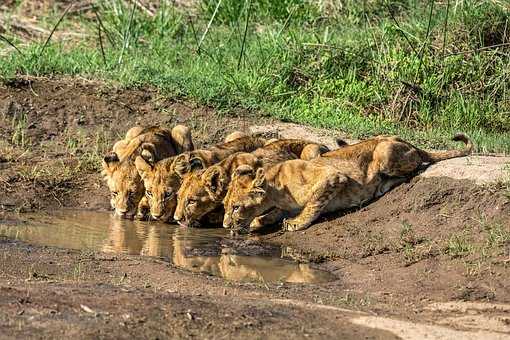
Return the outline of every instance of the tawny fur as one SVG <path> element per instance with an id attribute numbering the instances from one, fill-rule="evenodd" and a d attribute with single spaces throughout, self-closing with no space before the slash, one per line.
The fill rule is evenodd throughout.
<path id="1" fill-rule="evenodd" d="M 222 207 L 222 201 L 226 194 L 232 173 L 238 167 L 242 165 L 249 165 L 255 169 L 261 166 L 269 166 L 287 160 L 300 158 L 306 160 L 315 158 L 329 150 L 325 146 L 307 141 L 294 139 L 275 140 L 251 153 L 237 153 L 206 169 L 194 172 L 184 178 L 177 195 L 177 205 L 175 210 L 174 219 L 180 223 L 189 226 L 198 226 L 203 218 L 207 215 L 207 222 L 212 223 L 218 222 L 211 215 L 212 211 L 221 218 L 220 224 L 223 218 L 223 213 L 215 210 Z"/>
<path id="2" fill-rule="evenodd" d="M 234 131 L 226 136 L 224 140 L 225 143 L 233 141 L 233 140 L 241 138 L 247 136 L 247 134 L 240 131 Z"/>
<path id="3" fill-rule="evenodd" d="M 146 191 L 146 199 L 152 218 L 167 222 L 172 221 L 177 202 L 176 198 L 176 194 L 180 187 L 183 180 L 189 173 L 203 169 L 220 161 L 237 152 L 250 152 L 264 145 L 266 140 L 258 136 L 245 136 L 226 142 L 215 145 L 207 149 L 201 149 L 183 153 L 177 156 L 166 158 L 155 163 L 147 162 L 147 160 L 140 156 L 136 158 L 135 164 L 139 174 L 143 180 Z"/>
<path id="4" fill-rule="evenodd" d="M 116 215 L 123 217 L 131 218 L 136 214 L 142 214 L 146 204 L 143 199 L 145 189 L 142 181 L 135 166 L 135 158 L 142 155 L 150 162 L 155 162 L 161 159 L 178 154 L 184 151 L 189 151 L 193 149 L 193 145 L 189 128 L 179 125 L 171 129 L 156 127 L 143 128 L 138 126 L 130 129 L 123 140 L 116 142 L 113 148 L 113 151 L 104 157 L 102 164 L 103 169 L 102 173 L 112 194 L 111 203 Z"/>
<path id="5" fill-rule="evenodd" d="M 331 212 L 361 205 L 370 200 L 383 194 L 416 172 L 422 165 L 450 158 L 465 156 L 471 153 L 473 146 L 470 140 L 464 135 L 456 135 L 453 140 L 465 142 L 466 146 L 464 150 L 454 150 L 442 152 L 427 152 L 419 149 L 397 137 L 387 136 L 378 136 L 353 145 L 345 146 L 308 162 L 301 160 L 291 160 L 280 163 L 266 169 L 262 168 L 255 169 L 249 165 L 240 166 L 235 170 L 224 200 L 224 227 L 237 229 L 258 228 L 283 221 L 283 229 L 294 231 L 306 228 L 323 213 Z"/>

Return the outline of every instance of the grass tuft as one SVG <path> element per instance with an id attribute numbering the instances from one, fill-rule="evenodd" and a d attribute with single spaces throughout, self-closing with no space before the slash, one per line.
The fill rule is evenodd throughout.
<path id="1" fill-rule="evenodd" d="M 412 0 L 384 1 L 324 1 L 314 2 L 302 0 L 204 0 L 200 1 L 192 17 L 163 0 L 153 17 L 125 0 L 98 1 L 95 14 L 63 18 L 60 30 L 71 28 L 74 20 L 89 31 L 85 38 L 63 44 L 54 37 L 46 44 L 42 41 L 23 41 L 14 29 L 7 26 L 4 37 L 23 52 L 19 53 L 5 42 L 5 57 L 0 60 L 0 76 L 4 81 L 20 75 L 75 75 L 117 82 L 126 87 L 157 86 L 167 97 L 184 98 L 228 112 L 257 112 L 284 120 L 343 130 L 358 138 L 380 133 L 399 134 L 422 146 L 449 147 L 449 138 L 459 130 L 470 135 L 481 152 L 510 152 L 510 72 L 508 66 L 508 55 L 510 48 L 509 7 L 498 1 L 427 2 Z M 37 58 L 44 45 L 44 54 Z"/>

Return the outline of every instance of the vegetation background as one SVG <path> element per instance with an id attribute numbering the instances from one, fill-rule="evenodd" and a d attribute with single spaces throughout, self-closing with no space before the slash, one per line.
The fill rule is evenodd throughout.
<path id="1" fill-rule="evenodd" d="M 165 96 L 192 101 L 232 115 L 265 115 L 288 121 L 342 130 L 357 138 L 378 134 L 397 134 L 427 147 L 447 147 L 449 138 L 456 132 L 466 132 L 474 139 L 480 152 L 510 152 L 510 2 L 502 0 L 400 0 L 396 1 L 384 0 L 200 0 L 176 4 L 172 1 L 102 0 L 76 3 L 70 7 L 55 6 L 42 18 L 37 18 L 37 25 L 49 33 L 37 39 L 26 39 L 14 26 L 23 1 L 17 0 L 14 7 L 2 12 L 0 18 L 0 77 L 4 81 L 21 76 L 78 76 L 102 80 L 130 88 L 157 87 Z"/>

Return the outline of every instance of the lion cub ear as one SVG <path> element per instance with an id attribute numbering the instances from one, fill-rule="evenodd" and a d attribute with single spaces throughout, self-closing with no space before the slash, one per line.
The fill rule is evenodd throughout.
<path id="1" fill-rule="evenodd" d="M 201 157 L 195 156 L 190 161 L 190 172 L 197 171 L 204 169 L 205 169 L 205 163 L 203 159 Z"/>
<path id="2" fill-rule="evenodd" d="M 134 126 L 127 131 L 124 139 L 127 141 L 129 141 L 136 137 L 137 137 L 143 133 L 144 129 L 143 127 L 139 126 Z"/>
<path id="3" fill-rule="evenodd" d="M 141 144 L 141 156 L 149 163 L 153 165 L 156 163 L 157 151 L 155 145 L 152 143 L 146 143 L 148 142 Z"/>
<path id="4" fill-rule="evenodd" d="M 172 163 L 171 167 L 172 167 L 174 172 L 180 177 L 182 178 L 188 173 L 199 170 L 204 169 L 205 165 L 203 159 L 195 155 L 188 153 L 184 153 L 177 156 Z"/>
<path id="5" fill-rule="evenodd" d="M 202 176 L 205 190 L 206 190 L 213 200 L 218 201 L 222 199 L 223 194 L 227 188 L 227 180 L 228 182 L 227 176 L 225 172 L 220 166 L 214 166 L 207 169 Z"/>
<path id="6" fill-rule="evenodd" d="M 125 151 L 129 143 L 125 140 L 118 140 L 114 145 L 112 149 L 114 153 L 118 154 L 122 154 L 126 152 Z"/>
<path id="7" fill-rule="evenodd" d="M 232 176 L 232 179 L 239 178 L 239 177 L 248 176 L 252 177 L 254 173 L 254 169 L 252 166 L 248 165 L 239 165 L 235 170 Z"/>
<path id="8" fill-rule="evenodd" d="M 182 125 L 176 125 L 171 131 L 171 136 L 175 146 L 177 153 L 181 153 L 190 151 L 194 150 L 194 146 L 191 134 L 191 130 L 189 127 Z"/>
<path id="9" fill-rule="evenodd" d="M 108 175 L 110 175 L 114 170 L 120 161 L 118 156 L 116 152 L 111 152 L 104 156 L 102 163 L 103 168 Z"/>
<path id="10" fill-rule="evenodd" d="M 170 167 L 178 176 L 182 178 L 185 174 L 189 172 L 189 157 L 190 157 L 189 153 L 184 153 L 175 157 L 172 162 L 170 166 Z"/>
<path id="11" fill-rule="evenodd" d="M 137 156 L 135 160 L 135 166 L 139 174 L 144 180 L 147 176 L 148 172 L 152 170 L 152 164 L 148 162 L 147 161 L 143 156 Z"/>

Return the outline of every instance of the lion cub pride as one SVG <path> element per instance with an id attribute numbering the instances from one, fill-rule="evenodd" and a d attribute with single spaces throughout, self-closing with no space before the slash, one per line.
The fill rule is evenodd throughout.
<path id="1" fill-rule="evenodd" d="M 339 149 L 331 151 L 323 145 L 299 139 L 268 140 L 257 135 L 247 136 L 237 131 L 225 138 L 225 142 L 207 148 L 194 150 L 190 131 L 186 126 L 179 125 L 170 130 L 157 127 L 146 128 L 136 127 L 129 130 L 124 139 L 115 144 L 112 152 L 103 159 L 103 173 L 112 195 L 111 203 L 116 215 L 128 218 L 150 218 L 168 222 L 175 221 L 184 226 L 200 226 L 206 223 L 223 223 L 223 227 L 240 231 L 256 230 L 267 225 L 283 222 L 283 229 L 291 231 L 301 230 L 311 225 L 321 214 L 359 206 L 382 195 L 395 186 L 405 181 L 424 165 L 455 157 L 461 157 L 470 154 L 473 148 L 472 142 L 463 134 L 456 135 L 452 140 L 464 142 L 465 149 L 440 152 L 426 152 L 397 137 L 391 136 L 378 136 L 347 146 L 342 140 L 337 141 Z"/>
<path id="2" fill-rule="evenodd" d="M 284 139 L 270 142 L 250 153 L 237 153 L 212 166 L 190 173 L 183 181 L 177 195 L 177 205 L 174 218 L 179 224 L 190 226 L 198 226 L 205 215 L 211 223 L 211 213 L 218 209 L 222 209 L 222 205 L 233 171 L 241 166 L 249 166 L 255 169 L 262 166 L 266 167 L 289 159 L 299 159 L 310 160 L 329 150 L 323 145 L 295 139 Z M 223 215 L 221 210 L 221 219 Z"/>
<path id="3" fill-rule="evenodd" d="M 109 188 L 111 193 L 111 206 L 115 210 L 115 214 L 122 217 L 131 218 L 136 214 L 144 210 L 145 203 L 143 199 L 145 190 L 142 180 L 135 166 L 135 159 L 139 156 L 143 156 L 149 159 L 153 162 L 187 151 L 193 150 L 193 146 L 190 129 L 182 125 L 178 125 L 170 130 L 158 127 L 143 128 L 138 126 L 131 128 L 126 134 L 124 139 L 114 144 L 113 151 L 104 157 L 102 164 L 103 169 L 102 173 Z"/>
<path id="4" fill-rule="evenodd" d="M 471 141 L 464 135 L 456 135 L 453 140 L 465 142 L 466 149 L 441 152 L 426 152 L 396 137 L 379 136 L 326 153 L 310 161 L 292 160 L 279 163 L 266 169 L 243 165 L 235 170 L 224 200 L 224 227 L 242 230 L 282 222 L 284 230 L 295 231 L 305 229 L 322 214 L 359 206 L 366 202 L 382 195 L 396 185 L 404 181 L 425 163 L 433 163 L 450 158 L 464 156 L 470 154 L 473 148 Z"/>
<path id="5" fill-rule="evenodd" d="M 172 221 L 177 200 L 176 194 L 180 187 L 183 179 L 188 173 L 203 169 L 224 159 L 234 153 L 239 152 L 250 152 L 262 146 L 266 143 L 266 139 L 259 136 L 244 136 L 232 139 L 230 136 L 226 138 L 231 141 L 218 144 L 206 149 L 201 149 L 185 152 L 179 155 L 163 159 L 156 162 L 152 162 L 142 155 L 138 156 L 135 161 L 136 168 L 144 183 L 146 199 L 148 203 L 151 218 L 167 222 Z"/>

